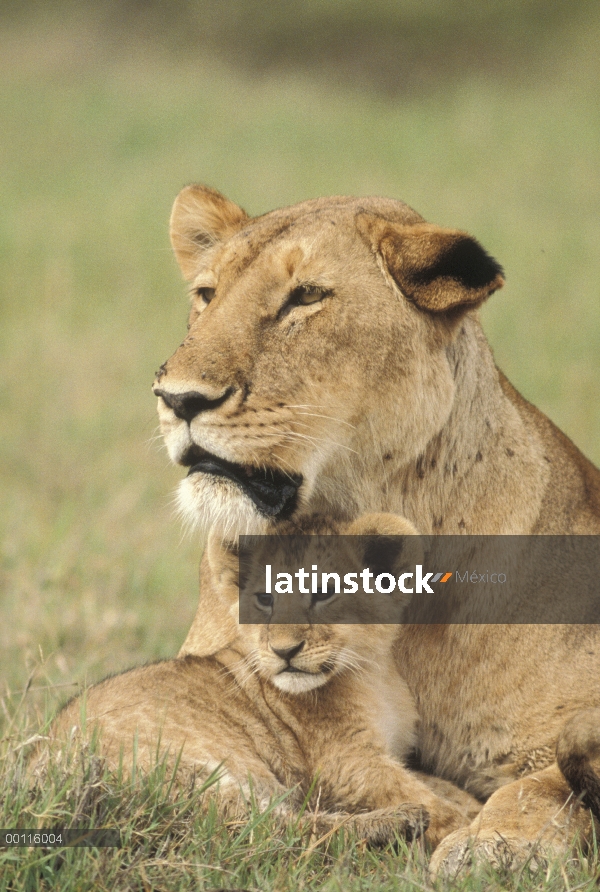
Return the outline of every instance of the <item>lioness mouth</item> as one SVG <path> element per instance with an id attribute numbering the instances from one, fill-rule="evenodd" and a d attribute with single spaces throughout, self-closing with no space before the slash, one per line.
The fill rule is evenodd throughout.
<path id="1" fill-rule="evenodd" d="M 217 456 L 194 449 L 186 457 L 183 463 L 192 465 L 187 474 L 202 473 L 228 478 L 237 484 L 252 501 L 260 512 L 266 516 L 284 519 L 290 516 L 296 507 L 298 491 L 303 479 L 301 475 L 284 473 L 278 470 L 267 468 L 260 468 L 232 463 Z"/>

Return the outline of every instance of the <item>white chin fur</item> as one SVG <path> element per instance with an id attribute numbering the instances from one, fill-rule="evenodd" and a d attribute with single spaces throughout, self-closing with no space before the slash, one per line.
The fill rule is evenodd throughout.
<path id="1" fill-rule="evenodd" d="M 264 535 L 269 531 L 270 525 L 269 521 L 259 513 L 249 498 L 229 479 L 197 473 L 185 478 L 179 484 L 177 496 L 178 509 L 186 525 L 193 529 L 198 529 L 205 536 L 210 529 L 225 540 L 235 540 L 238 535 Z"/>
<path id="2" fill-rule="evenodd" d="M 293 694 L 297 694 L 318 688 L 327 682 L 328 676 L 324 673 L 315 674 L 283 672 L 275 676 L 271 679 L 274 686 L 285 692 Z"/>

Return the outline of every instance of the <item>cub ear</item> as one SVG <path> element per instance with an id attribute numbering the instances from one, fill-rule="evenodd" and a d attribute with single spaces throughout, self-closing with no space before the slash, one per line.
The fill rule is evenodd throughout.
<path id="1" fill-rule="evenodd" d="M 185 279 L 189 280 L 194 277 L 199 258 L 208 247 L 231 236 L 241 228 L 249 218 L 244 210 L 223 196 L 220 192 L 207 186 L 192 184 L 181 190 L 174 202 L 170 220 L 170 239 L 176 257 Z"/>
<path id="2" fill-rule="evenodd" d="M 366 513 L 351 523 L 342 531 L 343 535 L 354 536 L 392 536 L 419 535 L 417 530 L 410 521 L 401 516 L 389 513 Z"/>
<path id="3" fill-rule="evenodd" d="M 446 229 L 427 223 L 408 225 L 394 223 L 364 211 L 357 216 L 356 223 L 360 235 L 375 252 L 379 254 L 389 273 L 407 299 L 423 309 L 436 313 L 442 313 L 461 307 L 466 309 L 477 306 L 504 284 L 503 268 L 483 248 L 476 239 L 462 231 Z"/>
<path id="4" fill-rule="evenodd" d="M 181 651 L 179 655 L 209 656 L 230 645 L 236 640 L 239 634 L 238 615 L 238 565 L 236 552 L 220 541 L 217 535 L 210 533 L 200 567 L 200 595 L 198 609 Z"/>
<path id="5" fill-rule="evenodd" d="M 375 575 L 385 572 L 390 572 L 397 575 L 405 568 L 412 567 L 423 560 L 423 545 L 417 529 L 404 517 L 388 513 L 374 513 L 363 515 L 347 527 L 343 535 L 366 537 L 366 549 L 362 559 Z"/>

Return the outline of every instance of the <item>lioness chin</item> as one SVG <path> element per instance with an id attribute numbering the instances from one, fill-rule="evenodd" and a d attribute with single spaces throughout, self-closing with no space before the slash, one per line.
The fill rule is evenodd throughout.
<path id="1" fill-rule="evenodd" d="M 450 831 L 466 824 L 481 807 L 474 798 L 445 782 L 430 781 L 440 795 L 402 764 L 414 746 L 417 717 L 413 702 L 392 657 L 395 626 L 373 622 L 389 609 L 390 595 L 374 595 L 369 606 L 351 595 L 322 592 L 308 600 L 301 623 L 280 622 L 277 617 L 299 606 L 292 596 L 277 595 L 270 597 L 269 620 L 265 623 L 264 567 L 262 577 L 250 574 L 242 594 L 253 603 L 253 624 L 238 624 L 238 556 L 212 536 L 206 552 L 216 584 L 210 612 L 213 621 L 235 625 L 235 636 L 212 657 L 189 656 L 137 668 L 95 685 L 60 712 L 49 733 L 55 746 L 76 736 L 88 739 L 99 733 L 101 753 L 111 766 L 150 768 L 159 756 L 178 761 L 179 770 L 204 776 L 219 768 L 219 796 L 234 808 L 248 793 L 249 777 L 254 795 L 263 802 L 293 787 L 287 806 L 300 804 L 314 786 L 312 804 L 318 803 L 320 827 L 349 822 L 371 842 L 386 843 L 397 833 L 413 838 L 427 829 L 426 840 L 434 846 Z M 369 515 L 339 531 L 353 536 L 385 534 L 410 538 L 402 547 L 402 559 L 410 562 L 413 527 L 402 519 L 391 515 Z M 359 624 L 331 622 L 341 607 L 356 614 Z M 327 558 L 328 542 L 319 537 L 312 553 L 317 562 Z M 286 536 L 282 536 L 279 550 L 286 554 Z M 353 560 L 352 547 L 348 545 L 349 570 Z"/>
<path id="2" fill-rule="evenodd" d="M 504 283 L 500 265 L 468 234 L 431 225 L 403 203 L 379 198 L 324 198 L 253 218 L 213 189 L 189 185 L 177 197 L 171 219 L 171 239 L 178 262 L 191 287 L 189 330 L 183 343 L 157 373 L 155 385 L 163 435 L 172 460 L 190 469 L 180 488 L 180 506 L 189 520 L 230 540 L 240 533 L 275 531 L 284 520 L 301 525 L 303 516 L 316 513 L 348 521 L 368 511 L 403 514 L 424 534 L 600 534 L 600 473 L 543 414 L 523 399 L 496 368 L 476 308 Z M 398 628 L 397 655 L 420 716 L 418 748 L 424 766 L 489 800 L 470 833 L 484 835 L 487 854 L 496 838 L 512 839 L 526 849 L 546 827 L 565 815 L 572 792 L 555 763 L 556 742 L 567 719 L 576 724 L 578 711 L 600 706 L 600 636 L 594 626 L 412 626 Z M 203 619 L 214 589 L 208 558 L 203 559 L 200 609 L 180 654 L 207 654 L 228 641 L 229 625 L 207 629 Z M 588 815 L 576 807 L 554 847 L 569 846 L 576 829 L 584 836 L 591 830 Z M 438 857 L 460 853 L 461 839 Z"/>

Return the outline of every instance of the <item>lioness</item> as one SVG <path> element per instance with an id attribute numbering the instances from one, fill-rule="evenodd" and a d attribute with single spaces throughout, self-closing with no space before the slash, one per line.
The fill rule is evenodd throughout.
<path id="1" fill-rule="evenodd" d="M 99 683 L 68 704 L 51 727 L 51 737 L 60 742 L 81 731 L 88 737 L 99 729 L 103 755 L 112 767 L 137 765 L 147 770 L 160 753 L 179 760 L 179 768 L 206 775 L 221 765 L 220 792 L 234 802 L 251 775 L 254 794 L 262 799 L 283 794 L 287 788 L 296 787 L 295 801 L 303 801 L 316 777 L 318 807 L 327 812 L 360 813 L 354 824 L 372 841 L 385 842 L 396 832 L 414 836 L 428 826 L 427 839 L 434 845 L 451 830 L 465 824 L 481 807 L 471 796 L 442 782 L 444 799 L 400 764 L 414 747 L 417 716 L 411 696 L 395 665 L 392 650 L 395 633 L 393 624 L 349 625 L 328 622 L 340 607 L 355 612 L 357 621 L 383 619 L 390 596 L 375 595 L 368 606 L 354 596 L 322 591 L 308 600 L 305 625 L 285 623 L 286 595 L 266 596 L 255 574 L 245 584 L 252 601 L 256 624 L 238 624 L 238 569 L 236 557 L 213 536 L 207 548 L 207 562 L 216 581 L 210 613 L 219 622 L 227 618 L 236 628 L 235 638 L 211 657 L 188 656 L 137 668 Z M 391 515 L 369 515 L 339 531 L 354 536 L 384 532 L 389 536 L 412 536 L 416 530 L 404 520 Z M 319 536 L 312 555 L 320 563 L 326 545 Z M 403 545 L 402 560 L 411 561 L 411 541 Z M 353 569 L 350 548 L 348 569 Z"/>
<path id="2" fill-rule="evenodd" d="M 477 307 L 504 283 L 501 266 L 468 234 L 431 225 L 401 202 L 377 198 L 329 198 L 310 201 L 253 219 L 215 190 L 193 184 L 177 197 L 171 219 L 171 242 L 192 296 L 188 336 L 157 374 L 154 386 L 163 434 L 172 460 L 190 469 L 179 490 L 180 507 L 188 519 L 232 539 L 239 533 L 274 531 L 283 520 L 299 521 L 304 514 L 318 512 L 335 519 L 350 520 L 367 511 L 388 511 L 407 517 L 423 534 L 600 534 L 600 473 L 542 413 L 523 399 L 496 367 L 478 318 Z M 566 721 L 588 706 L 600 705 L 600 636 L 595 627 L 447 625 L 400 627 L 396 652 L 420 716 L 418 745 L 423 766 L 483 797 L 491 797 L 471 830 L 490 851 L 500 837 L 528 847 L 572 795 L 555 762 L 556 741 Z M 211 569 L 204 559 L 200 609 L 180 654 L 210 654 L 213 645 L 204 623 L 205 605 L 212 596 Z M 441 849 L 440 859 L 464 850 L 465 832 Z M 219 633 L 223 644 L 233 630 L 224 626 Z"/>

